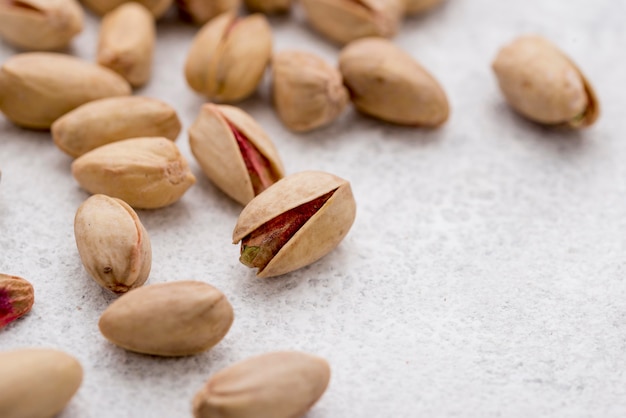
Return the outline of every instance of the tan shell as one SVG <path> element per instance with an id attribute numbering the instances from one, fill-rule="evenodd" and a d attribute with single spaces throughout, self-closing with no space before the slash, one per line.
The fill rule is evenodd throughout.
<path id="1" fill-rule="evenodd" d="M 356 205 L 349 182 L 331 174 L 318 171 L 306 171 L 287 176 L 253 199 L 241 212 L 233 233 L 233 243 L 236 244 L 259 227 L 277 216 L 334 190 L 334 194 L 327 201 L 295 234 L 278 252 L 263 269 L 257 272 L 257 277 L 264 278 L 282 275 L 313 263 L 333 250 L 347 234 L 354 221 L 356 213 Z"/>
<path id="2" fill-rule="evenodd" d="M 0 329 L 17 319 L 27 314 L 31 309 L 34 303 L 34 289 L 31 283 L 20 277 L 0 273 Z"/>
<path id="3" fill-rule="evenodd" d="M 134 210 L 126 203 L 118 199 L 99 194 L 90 197 L 80 206 L 76 214 L 74 224 L 75 239 L 81 260 L 87 271 L 100 286 L 116 293 L 123 293 L 144 284 L 150 273 L 152 256 L 150 239 L 148 234 Z"/>
<path id="4" fill-rule="evenodd" d="M 190 147 L 194 156 L 209 179 L 226 194 L 235 200 L 244 205 L 256 196 L 243 158 L 232 130 L 227 123 L 230 123 L 245 135 L 254 146 L 269 162 L 274 172 L 282 178 L 284 174 L 283 165 L 273 142 L 253 118 L 241 109 L 226 105 L 215 105 L 210 103 L 202 106 L 199 114 L 193 125 L 189 128 Z"/>
<path id="5" fill-rule="evenodd" d="M 404 0 L 300 0 L 311 26 L 331 40 L 340 44 L 345 44 L 356 39 L 373 36 L 392 37 L 397 33 L 404 9 Z"/>
<path id="6" fill-rule="evenodd" d="M 54 121 L 66 113 L 87 102 L 107 97 L 130 95 L 131 91 L 129 84 L 120 76 L 108 69 L 64 54 L 35 52 L 15 55 L 5 62 L 0 71 L 0 110 L 14 123 L 27 128 L 48 129 Z"/>
<path id="7" fill-rule="evenodd" d="M 213 375 L 196 395 L 193 401 L 194 418 L 300 418 L 316 403 L 326 390 L 330 379 L 330 367 L 323 358 L 300 352 L 274 352 L 250 358 L 220 371 Z"/>
<path id="8" fill-rule="evenodd" d="M 260 12 L 268 14 L 275 14 L 288 12 L 291 6 L 292 0 L 245 0 L 246 7 L 251 11 L 256 12 Z"/>
<path id="9" fill-rule="evenodd" d="M 125 96 L 98 100 L 87 103 L 66 114 L 54 122 L 51 129 L 54 142 L 61 150 L 73 157 L 78 157 L 89 151 L 106 144 L 130 138 L 143 137 L 161 136 L 174 141 L 180 132 L 181 124 L 175 110 L 170 106 L 162 101 L 146 97 L 132 96 Z"/>
<path id="10" fill-rule="evenodd" d="M 5 0 L 0 2 L 0 38 L 4 38 L 8 42 L 18 47 L 29 50 L 53 50 L 60 49 L 68 45 L 75 36 L 82 31 L 84 18 L 82 9 L 76 0 Z"/>
<path id="11" fill-rule="evenodd" d="M 50 349 L 23 349 L 12 351 L 0 352 L 0 417 L 5 418 L 40 418 L 57 416 L 67 405 L 82 383 L 83 373 L 80 363 L 73 357 L 61 351 Z"/>
<path id="12" fill-rule="evenodd" d="M 198 33 L 193 41 L 185 65 L 185 76 L 190 87 L 196 91 L 216 100 L 226 102 L 233 102 L 242 100 L 254 93 L 263 76 L 265 69 L 271 57 L 272 41 L 271 29 L 265 16 L 257 13 L 237 20 L 235 13 L 225 13 L 208 22 Z"/>
<path id="13" fill-rule="evenodd" d="M 152 70 L 152 63 L 155 45 L 156 31 L 154 16 L 140 3 L 130 2 L 122 5 L 105 15 L 102 21 L 99 38 L 97 60 L 100 65 L 109 68 L 122 76 L 134 87 L 143 86 L 150 78 Z"/>
<path id="14" fill-rule="evenodd" d="M 284 124 L 292 130 L 302 132 L 311 130 L 328 124 L 335 120 L 344 110 L 348 102 L 348 93 L 343 84 L 341 73 L 322 59 L 311 53 L 296 51 L 284 51 L 274 55 L 272 62 L 273 101 L 279 116 Z"/>
<path id="15" fill-rule="evenodd" d="M 99 326 L 101 333 L 114 344 L 131 351 L 162 356 L 184 356 L 196 354 L 209 349 L 222 340 L 229 330 L 234 318 L 232 307 L 222 292 L 208 284 L 196 281 L 181 281 L 151 285 L 136 289 L 126 294 L 110 305 L 101 316 Z"/>
<path id="16" fill-rule="evenodd" d="M 369 38 L 356 41 L 345 47 L 340 54 L 339 67 L 355 107 L 361 112 L 388 122 L 405 125 L 435 127 L 444 123 L 449 115 L 449 107 L 446 95 L 436 79 L 408 54 L 387 40 L 379 38 Z"/>
<path id="17" fill-rule="evenodd" d="M 129 139 L 105 145 L 89 152 L 76 159 L 72 165 L 72 173 L 82 188 L 94 194 L 100 193 L 121 199 L 133 207 L 148 209 L 164 207 L 175 202 L 195 183 L 196 179 L 190 171 L 187 163 L 174 142 L 162 137 L 151 137 Z"/>
<path id="18" fill-rule="evenodd" d="M 237 12 L 241 4 L 241 0 L 177 0 L 177 4 L 182 11 L 194 22 L 199 24 L 203 24 L 216 17 L 226 12 Z"/>
<path id="19" fill-rule="evenodd" d="M 115 9 L 121 5 L 129 1 L 130 0 L 82 0 L 82 3 L 99 15 L 104 15 Z M 149 10 L 154 16 L 156 18 L 162 17 L 172 4 L 174 0 L 132 0 L 139 3 Z"/>
<path id="20" fill-rule="evenodd" d="M 493 64 L 493 68 L 498 80 L 500 87 L 508 102 L 515 110 L 533 121 L 545 124 L 564 125 L 574 128 L 586 127 L 594 123 L 600 115 L 599 104 L 592 86 L 575 64 L 554 45 L 542 37 L 534 35 L 527 35 L 519 38 L 503 48 L 498 54 Z"/>
<path id="21" fill-rule="evenodd" d="M 405 0 L 405 13 L 409 15 L 413 14 L 417 14 L 425 12 L 441 4 L 445 0 Z"/>

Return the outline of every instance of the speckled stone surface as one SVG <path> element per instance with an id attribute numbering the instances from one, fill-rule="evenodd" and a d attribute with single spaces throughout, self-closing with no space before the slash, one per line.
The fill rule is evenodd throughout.
<path id="1" fill-rule="evenodd" d="M 0 332 L 0 351 L 28 346 L 57 347 L 77 356 L 86 371 L 83 385 L 61 418 L 190 417 L 192 397 L 212 373 L 248 356 L 280 349 L 304 350 L 327 358 L 334 371 L 329 389 L 307 418 L 456 417 L 622 417 L 626 415 L 626 140 L 626 58 L 625 1 L 451 0 L 426 16 L 407 19 L 395 41 L 430 69 L 447 91 L 453 109 L 450 121 L 438 131 L 399 128 L 366 118 L 350 110 L 333 126 L 306 135 L 292 134 L 281 125 L 268 101 L 268 78 L 258 95 L 240 105 L 258 120 L 274 140 L 290 173 L 307 169 L 326 170 L 351 180 L 358 206 L 356 223 L 338 249 L 314 265 L 280 278 L 261 280 L 238 262 L 238 248 L 229 242 L 240 208 L 205 179 L 190 152 L 185 131 L 177 141 L 200 181 L 176 204 L 161 210 L 138 212 L 151 237 L 154 260 L 149 284 L 190 278 L 209 282 L 226 293 L 237 316 L 230 332 L 218 346 L 203 355 L 179 359 L 162 359 L 129 353 L 108 343 L 97 330 L 98 317 L 114 298 L 91 280 L 81 265 L 73 237 L 73 216 L 87 195 L 70 176 L 71 159 L 54 147 L 49 134 L 19 129 L 0 116 L 0 271 L 28 278 L 36 287 L 36 302 L 31 314 Z M 594 84 L 604 107 L 599 124 L 585 131 L 569 132 L 541 128 L 516 116 L 504 103 L 489 65 L 499 48 L 516 36 L 528 32 L 540 33 L 555 42 L 577 62 Z M 195 28 L 172 17 L 160 22 L 153 80 L 139 94 L 163 99 L 177 109 L 186 130 L 194 119 L 203 100 L 186 87 L 181 68 Z M 272 18 L 276 49 L 302 48 L 336 62 L 339 49 L 309 30 L 298 10 L 294 19 Z M 95 56 L 98 20 L 89 14 L 85 31 L 76 39 L 70 52 L 90 60 Z M 0 44 L 0 62 L 17 52 L 7 44 Z"/>

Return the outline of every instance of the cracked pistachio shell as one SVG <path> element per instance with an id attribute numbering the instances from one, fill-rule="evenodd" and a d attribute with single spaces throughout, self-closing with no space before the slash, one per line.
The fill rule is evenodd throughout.
<path id="1" fill-rule="evenodd" d="M 315 404 L 324 393 L 330 380 L 331 370 L 326 360 L 310 354 L 292 351 L 284 351 L 264 354 L 247 359 L 215 373 L 193 399 L 193 412 L 195 418 L 300 418 Z"/>
<path id="2" fill-rule="evenodd" d="M 389 41 L 381 38 L 369 38 L 356 41 L 345 47 L 340 54 L 339 66 L 353 103 L 358 110 L 369 115 L 391 123 L 414 126 L 436 127 L 444 123 L 449 115 L 449 107 L 446 95 L 435 78 L 407 53 Z"/>
<path id="3" fill-rule="evenodd" d="M 493 64 L 493 69 L 505 98 L 514 109 L 529 119 L 544 124 L 568 126 L 574 128 L 586 127 L 594 123 L 599 116 L 599 103 L 592 86 L 575 64 L 554 45 L 542 37 L 528 34 L 517 39 L 500 50 Z"/>
<path id="4" fill-rule="evenodd" d="M 98 194 L 90 197 L 80 206 L 76 214 L 74 224 L 75 240 L 81 260 L 86 270 L 99 285 L 108 290 L 118 293 L 124 293 L 145 283 L 150 273 L 152 256 L 150 239 L 138 216 L 132 208 L 122 200 Z"/>
<path id="5" fill-rule="evenodd" d="M 121 199 L 134 208 L 150 209 L 164 207 L 177 201 L 196 181 L 185 160 L 174 142 L 162 137 L 150 137 L 148 138 L 134 138 L 108 144 L 95 149 L 76 159 L 72 164 L 72 173 L 82 188 L 93 194 L 103 194 Z"/>
<path id="6" fill-rule="evenodd" d="M 107 14 L 121 5 L 128 2 L 130 0 L 82 0 L 83 4 L 96 13 L 101 16 Z M 155 18 L 162 17 L 172 4 L 174 0 L 132 0 L 142 5 L 152 13 Z"/>
<path id="7" fill-rule="evenodd" d="M 306 171 L 287 176 L 253 199 L 241 212 L 233 233 L 233 243 L 235 244 L 243 240 L 258 228 L 284 213 L 334 191 L 332 195 L 297 231 L 278 251 L 264 268 L 259 269 L 256 276 L 264 278 L 285 274 L 313 263 L 333 250 L 346 236 L 354 221 L 356 213 L 356 205 L 349 182 L 332 174 L 319 171 Z"/>
<path id="8" fill-rule="evenodd" d="M 377 36 L 389 38 L 394 36 L 397 32 L 404 9 L 404 0 L 300 0 L 311 26 L 331 40 L 340 44 L 345 44 L 359 38 Z"/>
<path id="9" fill-rule="evenodd" d="M 103 66 L 109 68 L 122 76 L 134 87 L 142 86 L 150 79 L 156 34 L 155 21 L 153 16 L 145 7 L 138 3 L 130 2 L 122 5 L 105 15 L 100 28 L 97 58 L 98 63 Z"/>
<path id="10" fill-rule="evenodd" d="M 275 146 L 268 136 L 253 118 L 241 109 L 226 105 L 204 104 L 199 114 L 193 125 L 189 129 L 190 147 L 194 156 L 209 179 L 226 194 L 243 205 L 247 204 L 257 194 L 284 176 L 284 168 Z M 267 179 L 264 185 L 255 187 L 249 168 L 251 162 L 247 162 L 238 143 L 234 129 L 240 133 L 261 156 L 263 164 L 257 167 L 265 172 L 258 176 Z"/>
<path id="11" fill-rule="evenodd" d="M 274 55 L 272 62 L 273 101 L 279 116 L 284 124 L 292 130 L 302 132 L 311 130 L 328 124 L 335 120 L 344 110 L 348 102 L 348 94 L 343 84 L 341 73 L 322 59 L 311 53 L 296 51 L 284 51 Z"/>
<path id="12" fill-rule="evenodd" d="M 441 4 L 445 0 L 405 0 L 405 14 L 409 15 L 413 14 L 417 14 L 425 12 Z"/>
<path id="13" fill-rule="evenodd" d="M 87 103 L 66 114 L 54 122 L 51 129 L 53 139 L 58 148 L 74 158 L 78 157 L 98 147 L 114 142 L 131 138 L 161 136 L 174 141 L 180 132 L 181 124 L 175 110 L 170 106 L 162 101 L 146 97 L 132 96 L 124 96 L 98 100 Z"/>
<path id="14" fill-rule="evenodd" d="M 104 312 L 99 321 L 100 331 L 109 341 L 125 349 L 136 352 L 162 356 L 188 356 L 208 350 L 221 341 L 231 327 L 234 317 L 232 306 L 223 293 L 211 285 L 197 281 L 178 281 L 151 285 L 132 290 L 111 304 Z"/>
<path id="15" fill-rule="evenodd" d="M 233 102 L 242 100 L 254 93 L 263 76 L 266 67 L 271 57 L 272 41 L 271 29 L 265 16 L 258 14 L 251 15 L 244 18 L 237 18 L 234 13 L 225 13 L 210 21 L 200 29 L 193 42 L 187 57 L 185 68 L 185 74 L 187 82 L 192 89 L 213 99 L 224 102 Z"/>
<path id="16" fill-rule="evenodd" d="M 60 49 L 68 45 L 75 36 L 82 31 L 84 18 L 82 9 L 76 0 L 2 0 L 0 4 L 0 37 L 17 47 L 29 50 L 53 50 Z"/>
<path id="17" fill-rule="evenodd" d="M 241 4 L 241 0 L 177 0 L 177 5 L 187 17 L 197 24 L 203 24 L 216 17 L 226 12 L 236 12 L 239 8 Z"/>
<path id="18" fill-rule="evenodd" d="M 0 352 L 0 414 L 1 418 L 44 418 L 57 416 L 66 406 L 82 384 L 83 372 L 81 365 L 74 357 L 58 350 L 35 348 Z"/>
<path id="19" fill-rule="evenodd" d="M 63 54 L 57 53 L 32 52 L 15 55 L 7 60 L 0 69 L 0 109 L 10 121 L 23 127 L 48 130 L 54 121 L 66 113 L 87 102 L 107 97 L 131 95 L 131 87 L 122 77 L 110 70 L 89 62 Z"/>
<path id="20" fill-rule="evenodd" d="M 292 0 L 244 0 L 247 8 L 251 11 L 264 13 L 269 14 L 274 14 L 283 13 L 288 12 L 291 6 Z"/>

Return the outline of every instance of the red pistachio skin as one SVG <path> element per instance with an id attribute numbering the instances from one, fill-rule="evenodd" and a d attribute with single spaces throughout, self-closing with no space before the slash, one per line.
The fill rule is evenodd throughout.
<path id="1" fill-rule="evenodd" d="M 28 313 L 31 309 L 34 303 L 34 289 L 31 283 L 20 277 L 3 274 L 0 274 L 0 328 L 4 327 L 10 323 Z"/>

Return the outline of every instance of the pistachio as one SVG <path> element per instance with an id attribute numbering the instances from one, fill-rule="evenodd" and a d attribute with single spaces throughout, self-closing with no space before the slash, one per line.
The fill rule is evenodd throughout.
<path id="1" fill-rule="evenodd" d="M 129 139 L 105 145 L 89 152 L 76 159 L 72 165 L 72 173 L 82 188 L 94 194 L 100 193 L 121 199 L 133 207 L 147 209 L 163 207 L 176 202 L 196 181 L 186 161 L 174 143 L 166 138 L 158 137 Z"/>
<path id="2" fill-rule="evenodd" d="M 82 0 L 83 4 L 99 15 L 104 15 L 115 9 L 121 5 L 129 1 L 130 0 Z M 173 0 L 132 0 L 139 3 L 148 9 L 154 16 L 156 18 L 163 16 L 173 3 Z"/>
<path id="3" fill-rule="evenodd" d="M 284 176 L 284 171 L 282 163 L 274 145 L 267 135 L 252 117 L 240 109 L 225 105 L 204 104 L 196 120 L 189 130 L 190 146 L 193 154 L 207 177 L 225 193 L 235 200 L 244 205 Z"/>
<path id="4" fill-rule="evenodd" d="M 305 171 L 288 176 L 276 183 L 251 201 L 241 212 L 233 233 L 233 244 L 241 242 L 241 252 L 240 261 L 247 266 L 259 268 L 257 276 L 264 278 L 285 274 L 315 262 L 335 248 L 347 234 L 354 221 L 356 210 L 356 206 L 349 182 L 331 174 L 317 171 Z"/>
<path id="5" fill-rule="evenodd" d="M 112 70 L 124 77 L 132 86 L 137 87 L 144 85 L 150 79 L 156 32 L 154 16 L 140 3 L 130 2 L 122 5 L 105 15 L 101 23 L 97 60 L 99 64 Z"/>
<path id="6" fill-rule="evenodd" d="M 493 68 L 504 96 L 510 105 L 518 112 L 529 119 L 539 123 L 551 125 L 560 125 L 576 128 L 586 127 L 594 123 L 600 115 L 599 103 L 593 88 L 587 79 L 573 62 L 554 45 L 542 37 L 534 35 L 527 35 L 519 38 L 503 48 L 498 54 L 493 64 Z"/>
<path id="7" fill-rule="evenodd" d="M 310 53 L 295 51 L 284 51 L 274 55 L 272 62 L 273 94 L 274 104 L 283 123 L 292 130 L 302 132 L 311 130 L 328 124 L 335 120 L 346 107 L 348 100 L 348 94 L 343 84 L 340 72 L 315 55 Z"/>
<path id="8" fill-rule="evenodd" d="M 310 23 L 314 28 L 333 41 L 342 44 L 361 38 L 373 36 L 392 37 L 396 34 L 404 9 L 404 0 L 301 0 Z"/>
<path id="9" fill-rule="evenodd" d="M 82 368 L 79 362 L 73 357 L 61 351 L 50 349 L 23 349 L 19 350 L 0 352 L 0 409 L 0 417 L 5 418 L 43 418 L 55 416 L 65 408 L 80 386 L 83 376 Z"/>
<path id="10" fill-rule="evenodd" d="M 411 14 L 416 14 L 425 12 L 437 6 L 443 2 L 443 0 L 405 0 L 405 13 L 410 15 Z"/>
<path id="11" fill-rule="evenodd" d="M 330 367 L 323 358 L 300 352 L 274 352 L 250 358 L 218 372 L 210 378 L 193 399 L 194 418 L 300 418 L 316 403 L 326 390 L 330 379 Z"/>
<path id="12" fill-rule="evenodd" d="M 29 50 L 53 50 L 62 48 L 68 45 L 75 36 L 82 31 L 84 18 L 82 8 L 75 0 L 2 0 L 0 4 L 0 37 L 18 47 Z"/>
<path id="13" fill-rule="evenodd" d="M 174 141 L 180 132 L 181 124 L 175 110 L 167 104 L 152 98 L 133 96 L 124 96 L 98 100 L 87 103 L 66 114 L 54 122 L 51 129 L 54 142 L 58 148 L 73 157 L 78 157 L 89 151 L 106 144 L 130 138 L 141 137 L 161 136 Z"/>
<path id="14" fill-rule="evenodd" d="M 210 285 L 196 281 L 180 281 L 152 285 L 132 290 L 111 304 L 103 313 L 99 322 L 100 331 L 111 342 L 130 351 L 161 356 L 184 356 L 196 354 L 209 349 L 222 340 L 229 330 L 234 318 L 232 307 L 222 292 Z"/>
<path id="15" fill-rule="evenodd" d="M 225 13 L 208 22 L 197 34 L 190 49 L 185 66 L 185 74 L 187 82 L 192 89 L 213 99 L 226 102 L 233 102 L 242 100 L 254 93 L 263 75 L 271 56 L 272 41 L 271 30 L 266 18 L 260 14 L 251 15 L 244 18 L 238 19 L 234 13 Z"/>
<path id="16" fill-rule="evenodd" d="M 356 41 L 345 47 L 341 53 L 339 64 L 341 72 L 354 104 L 359 111 L 382 120 L 396 124 L 435 127 L 444 123 L 449 115 L 449 107 L 446 95 L 436 79 L 408 54 L 387 40 L 379 38 L 369 38 Z"/>
<path id="17" fill-rule="evenodd" d="M 251 11 L 260 12 L 268 14 L 273 14 L 284 13 L 288 11 L 291 6 L 292 0 L 245 0 L 246 7 Z"/>
<path id="18" fill-rule="evenodd" d="M 28 313 L 31 309 L 34 303 L 34 290 L 32 284 L 20 277 L 8 275 L 0 273 L 0 329 L 17 319 Z"/>
<path id="19" fill-rule="evenodd" d="M 226 12 L 236 12 L 239 8 L 241 4 L 241 0 L 177 0 L 177 4 L 184 14 L 194 22 L 199 24 L 203 24 L 217 16 Z"/>
<path id="20" fill-rule="evenodd" d="M 106 97 L 130 95 L 131 91 L 130 87 L 124 79 L 108 69 L 67 55 L 56 53 L 23 53 L 11 57 L 0 69 L 0 109 L 8 119 L 18 125 L 29 128 L 48 129 L 55 120 L 66 113 L 87 102 Z"/>

